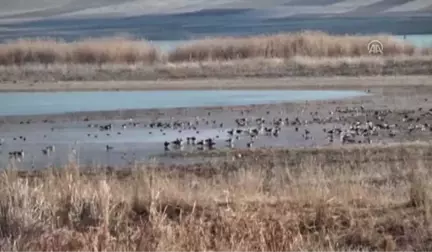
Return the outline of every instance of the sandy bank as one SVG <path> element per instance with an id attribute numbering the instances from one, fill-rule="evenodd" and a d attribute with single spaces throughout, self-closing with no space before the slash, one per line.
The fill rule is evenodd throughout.
<path id="1" fill-rule="evenodd" d="M 326 77 L 297 77 L 275 78 L 249 78 L 227 79 L 202 79 L 139 81 L 83 81 L 33 82 L 24 81 L 12 82 L 4 82 L 0 84 L 0 92 L 23 91 L 75 91 L 130 90 L 159 90 L 226 89 L 323 89 L 352 89 L 363 90 L 373 87 L 377 88 L 382 87 L 405 87 L 432 86 L 432 78 L 428 75 L 414 75 L 412 76 L 369 76 L 353 77 L 348 76 Z"/>

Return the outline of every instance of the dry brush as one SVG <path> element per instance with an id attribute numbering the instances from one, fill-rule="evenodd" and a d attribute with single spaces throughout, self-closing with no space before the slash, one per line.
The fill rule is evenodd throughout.
<path id="1" fill-rule="evenodd" d="M 428 145 L 406 146 L 376 147 L 358 147 L 326 150 L 320 149 L 301 151 L 259 151 L 255 153 L 231 153 L 230 162 L 214 162 L 201 167 L 192 167 L 182 170 L 151 166 L 131 169 L 129 173 L 104 172 L 82 173 L 72 164 L 64 169 L 49 169 L 32 175 L 12 170 L 3 171 L 0 180 L 0 250 L 123 250 L 127 251 L 146 250 L 213 250 L 291 251 L 309 250 L 432 250 L 431 240 L 430 171 L 432 148 Z"/>

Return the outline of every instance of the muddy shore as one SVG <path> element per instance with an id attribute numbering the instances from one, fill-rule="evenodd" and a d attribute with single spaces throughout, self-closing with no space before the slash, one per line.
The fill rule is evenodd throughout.
<path id="1" fill-rule="evenodd" d="M 85 165 L 109 165 L 118 167 L 145 162 L 154 162 L 151 157 L 157 157 L 156 162 L 179 163 L 178 159 L 172 159 L 169 154 L 180 151 L 172 149 L 164 151 L 163 141 L 171 142 L 178 138 L 196 137 L 198 141 L 213 137 L 216 149 L 229 149 L 226 142 L 230 137 L 227 132 L 231 129 L 240 128 L 234 120 L 244 118 L 252 122 L 243 129 L 256 127 L 253 122 L 258 118 L 263 118 L 267 121 L 266 127 L 274 127 L 274 121 L 280 118 L 289 118 L 290 123 L 281 127 L 278 136 L 263 134 L 254 139 L 252 148 L 273 147 L 304 147 L 341 145 L 340 139 L 336 137 L 330 143 L 327 131 L 336 128 L 346 130 L 357 122 L 363 124 L 370 120 L 377 125 L 392 125 L 392 129 L 379 129 L 375 135 L 366 138 L 371 143 L 386 143 L 402 141 L 430 140 L 432 120 L 430 110 L 432 106 L 432 79 L 425 77 L 414 78 L 410 77 L 397 78 L 382 77 L 376 78 L 356 78 L 349 81 L 345 78 L 325 79 L 319 84 L 311 85 L 317 80 L 302 80 L 304 84 L 310 83 L 309 88 L 327 88 L 368 90 L 370 95 L 349 99 L 278 104 L 229 107 L 189 108 L 74 113 L 57 115 L 1 117 L 0 136 L 3 140 L 0 153 L 3 168 L 10 165 L 25 169 L 35 169 L 51 165 L 60 166 L 72 161 Z M 193 128 L 150 127 L 152 122 L 194 122 L 199 121 Z M 289 88 L 300 87 L 301 83 L 289 82 L 285 79 L 265 86 L 276 88 Z M 248 136 L 240 134 L 234 145 L 235 149 L 247 149 L 250 140 Z M 8 159 L 8 152 L 22 150 L 27 154 L 22 160 Z M 191 152 L 201 152 L 197 146 L 184 144 L 182 151 Z M 55 145 L 56 151 L 50 155 L 45 155 L 42 150 L 51 145 Z M 112 124 L 112 130 L 102 131 L 93 125 L 105 125 Z M 237 79 L 237 83 L 245 83 L 251 87 L 260 83 L 256 80 L 241 82 Z M 366 137 L 359 136 L 355 138 L 355 143 L 365 143 Z M 236 87 L 236 81 L 231 81 L 230 87 Z M 302 123 L 293 125 L 295 119 Z M 196 158 L 192 161 L 202 161 L 202 158 Z M 106 145 L 113 147 L 107 152 Z M 200 81 L 201 86 L 206 82 Z M 309 135 L 305 137 L 306 130 Z M 391 79 L 395 80 L 392 85 Z"/>
<path id="2" fill-rule="evenodd" d="M 219 89 L 307 89 L 315 90 L 320 89 L 345 89 L 364 90 L 368 88 L 383 88 L 392 87 L 405 88 L 418 87 L 432 85 L 430 75 L 422 75 L 388 76 L 379 75 L 375 76 L 364 76 L 302 77 L 266 78 L 234 78 L 228 79 L 208 78 L 194 79 L 172 80 L 153 80 L 131 81 L 50 81 L 36 82 L 23 80 L 19 81 L 8 81 L 0 82 L 0 92 L 43 92 L 66 91 L 102 91 L 147 90 L 196 90 Z"/>

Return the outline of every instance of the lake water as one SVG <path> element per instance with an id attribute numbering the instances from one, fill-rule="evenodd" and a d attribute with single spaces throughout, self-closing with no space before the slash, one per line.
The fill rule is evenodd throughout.
<path id="1" fill-rule="evenodd" d="M 410 35 L 394 35 L 397 39 L 405 40 L 410 43 L 418 47 L 432 47 L 432 34 L 414 34 Z M 193 42 L 195 40 L 163 40 L 161 41 L 151 41 L 155 46 L 159 47 L 162 51 L 166 51 L 167 52 L 173 50 L 177 47 L 185 44 L 189 42 Z"/>
<path id="2" fill-rule="evenodd" d="M 401 35 L 396 37 L 400 39 L 404 39 L 410 43 L 416 46 L 421 47 L 432 47 L 432 34 L 423 34 L 419 35 L 409 35 L 403 36 Z"/>
<path id="3" fill-rule="evenodd" d="M 246 9 L 218 10 L 204 10 L 187 13 L 173 14 L 147 15 L 128 17 L 96 18 L 74 18 L 48 19 L 0 24 L 0 40 L 15 39 L 23 37 L 53 37 L 71 40 L 88 37 L 111 36 L 117 34 L 129 34 L 139 38 L 144 38 L 162 44 L 164 48 L 171 48 L 185 40 L 198 39 L 210 36 L 233 36 L 267 34 L 283 32 L 296 32 L 302 30 L 319 30 L 334 34 L 366 34 L 387 33 L 397 36 L 410 35 L 406 38 L 416 44 L 428 43 L 432 41 L 432 15 L 420 16 L 368 16 L 346 17 L 342 16 L 326 17 L 283 17 L 268 15 L 267 11 Z"/>
<path id="4" fill-rule="evenodd" d="M 364 92 L 352 91 L 336 91 L 328 90 L 324 91 L 274 90 L 215 90 L 213 91 L 131 91 L 109 92 L 36 92 L 28 93 L 22 92 L 0 93 L 0 116 L 21 115 L 53 114 L 71 112 L 106 111 L 116 110 L 137 109 L 167 108 L 188 107 L 231 106 L 257 104 L 268 104 L 284 102 L 292 102 L 308 100 L 317 100 L 338 99 L 364 95 Z"/>

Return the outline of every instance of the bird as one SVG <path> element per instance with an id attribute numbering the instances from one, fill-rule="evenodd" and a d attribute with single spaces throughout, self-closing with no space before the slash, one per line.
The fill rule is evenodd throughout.
<path id="1" fill-rule="evenodd" d="M 164 150 L 167 151 L 169 150 L 169 145 L 171 144 L 167 141 L 165 141 L 164 144 Z"/>
<path id="2" fill-rule="evenodd" d="M 49 155 L 50 153 L 55 152 L 55 146 L 53 145 L 49 145 L 51 146 L 48 146 L 43 149 L 42 148 L 42 153 L 45 155 Z"/>
<path id="3" fill-rule="evenodd" d="M 55 152 L 55 146 L 53 145 L 51 145 L 45 148 L 51 152 Z"/>

